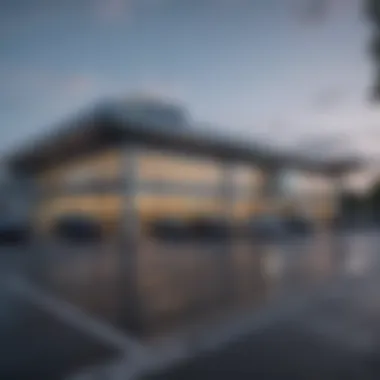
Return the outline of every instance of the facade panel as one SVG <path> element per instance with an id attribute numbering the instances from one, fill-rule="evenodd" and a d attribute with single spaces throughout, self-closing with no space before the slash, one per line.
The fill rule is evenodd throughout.
<path id="1" fill-rule="evenodd" d="M 184 155 L 161 152 L 147 151 L 143 151 L 140 156 L 139 161 L 139 175 L 141 181 L 149 180 L 170 181 L 185 183 L 192 183 L 196 182 L 214 184 L 220 181 L 222 172 L 219 164 L 211 160 L 194 158 Z"/>
<path id="2" fill-rule="evenodd" d="M 83 183 L 90 182 L 113 180 L 121 176 L 121 155 L 120 150 L 113 149 L 100 152 L 83 158 L 79 158 L 45 171 L 39 175 L 38 180 L 40 186 L 44 188 L 58 188 L 71 185 L 78 185 Z"/>
<path id="3" fill-rule="evenodd" d="M 208 216 L 226 216 L 237 221 L 243 221 L 258 213 L 269 212 L 279 213 L 299 211 L 312 217 L 324 218 L 331 217 L 335 203 L 331 185 L 326 178 L 308 175 L 300 172 L 283 172 L 275 182 L 276 193 L 264 197 L 266 176 L 258 168 L 245 164 L 231 164 L 232 174 L 232 191 L 230 204 L 222 196 L 223 164 L 209 159 L 188 156 L 180 154 L 152 151 L 145 149 L 139 151 L 138 161 L 138 197 L 137 204 L 143 226 L 155 219 L 170 217 L 181 218 L 187 220 L 195 217 Z M 103 150 L 86 158 L 81 158 L 49 170 L 39 175 L 38 179 L 41 188 L 53 188 L 59 190 L 59 196 L 45 197 L 38 207 L 37 216 L 42 225 L 47 225 L 61 214 L 84 213 L 101 220 L 108 225 L 114 225 L 119 221 L 123 203 L 125 199 L 122 188 L 104 190 L 100 193 L 92 184 L 128 178 L 128 173 L 122 173 L 122 150 Z M 67 188 L 78 184 L 87 185 L 82 192 L 71 193 Z"/>

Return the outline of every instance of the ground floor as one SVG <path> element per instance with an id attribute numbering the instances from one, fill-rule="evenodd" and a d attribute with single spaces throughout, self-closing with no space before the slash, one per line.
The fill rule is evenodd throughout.
<path id="1" fill-rule="evenodd" d="M 107 232 L 118 232 L 120 225 L 131 219 L 131 213 L 137 219 L 142 231 L 146 231 L 152 222 L 169 218 L 187 222 L 197 218 L 209 217 L 223 219 L 227 219 L 232 223 L 244 223 L 254 216 L 267 213 L 283 215 L 297 214 L 317 221 L 331 219 L 337 214 L 339 206 L 339 197 L 336 180 L 333 176 L 309 170 L 297 170 L 277 162 L 275 168 L 255 163 L 223 160 L 215 158 L 162 150 L 156 148 L 124 146 L 110 150 L 105 149 L 82 157 L 73 157 L 68 163 L 62 162 L 34 174 L 33 178 L 38 194 L 32 207 L 32 218 L 37 226 L 48 231 L 52 224 L 64 214 L 83 214 L 99 221 Z"/>

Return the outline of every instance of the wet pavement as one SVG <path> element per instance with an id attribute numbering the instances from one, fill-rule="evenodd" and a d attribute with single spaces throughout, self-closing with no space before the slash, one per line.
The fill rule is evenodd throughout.
<path id="1" fill-rule="evenodd" d="M 318 237 L 261 245 L 236 240 L 230 247 L 216 243 L 208 244 L 158 244 L 152 241 L 140 242 L 138 257 L 134 271 L 124 266 L 118 250 L 111 245 L 87 248 L 57 247 L 50 249 L 44 259 L 44 271 L 43 286 L 50 292 L 108 323 L 140 338 L 147 339 L 166 334 L 181 328 L 186 325 L 232 311 L 241 312 L 247 309 L 258 308 L 276 299 L 300 290 L 305 291 L 312 289 L 333 278 L 341 269 L 341 257 L 333 243 L 328 237 Z M 135 276 L 135 284 L 125 281 L 132 271 Z M 346 255 L 349 249 L 345 247 Z"/>
<path id="2" fill-rule="evenodd" d="M 184 380 L 197 379 L 201 380 L 248 379 L 273 380 L 294 379 L 343 380 L 350 379 L 371 380 L 380 379 L 380 300 L 378 293 L 380 282 L 377 274 L 371 277 L 361 277 L 348 281 L 337 291 L 328 290 L 301 312 L 295 314 L 292 318 L 276 323 L 247 335 L 224 348 L 160 372 L 145 376 L 143 380 Z"/>
<path id="3" fill-rule="evenodd" d="M 140 252 L 138 267 L 138 303 L 128 303 L 120 286 L 125 275 L 116 250 L 107 247 L 70 250 L 66 247 L 44 252 L 44 267 L 36 268 L 45 275 L 34 279 L 50 293 L 108 324 L 115 326 L 125 333 L 131 333 L 147 344 L 154 338 L 167 335 L 192 323 L 217 318 L 227 311 L 262 310 L 266 305 L 285 299 L 298 291 L 305 294 L 333 282 L 341 282 L 345 285 L 336 293 L 328 290 L 305 311 L 290 320 L 283 321 L 246 337 L 213 354 L 153 376 L 158 379 L 224 379 L 235 378 L 282 379 L 286 378 L 319 379 L 380 378 L 378 347 L 380 347 L 380 303 L 377 299 L 377 290 L 380 284 L 377 275 L 380 271 L 378 250 L 380 238 L 376 233 L 349 234 L 332 240 L 328 237 L 261 246 L 254 246 L 239 242 L 229 251 L 222 250 L 220 246 L 161 246 L 146 244 Z M 59 379 L 84 367 L 106 362 L 118 354 L 114 349 L 20 298 L 15 298 L 2 286 L 0 293 L 0 379 L 43 379 Z M 2 252 L 0 269 L 2 278 L 13 272 L 34 277 L 37 261 L 27 252 Z M 135 331 L 129 323 L 128 314 L 140 319 L 143 330 Z"/>
<path id="4" fill-rule="evenodd" d="M 55 318 L 50 314 L 33 305 L 22 298 L 7 290 L 3 284 L 0 291 L 0 378 L 9 380 L 18 379 L 22 380 L 37 379 L 41 380 L 48 379 L 62 379 L 84 367 L 96 365 L 115 356 L 116 351 L 112 348 L 77 329 Z"/>

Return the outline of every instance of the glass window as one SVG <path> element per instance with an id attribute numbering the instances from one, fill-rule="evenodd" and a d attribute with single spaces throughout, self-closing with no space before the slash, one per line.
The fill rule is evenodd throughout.
<path id="1" fill-rule="evenodd" d="M 221 167 L 217 162 L 207 159 L 196 158 L 184 155 L 161 152 L 156 152 L 146 151 L 141 153 L 139 160 L 139 172 L 140 178 L 144 181 L 163 181 L 189 183 L 197 182 L 208 183 L 217 183 L 221 178 Z"/>
<path id="2" fill-rule="evenodd" d="M 121 152 L 117 150 L 109 150 L 86 157 L 77 159 L 66 164 L 60 165 L 43 173 L 40 177 L 40 183 L 42 186 L 55 187 L 63 185 L 81 184 L 92 181 L 97 181 L 108 180 L 116 178 L 121 174 Z"/>

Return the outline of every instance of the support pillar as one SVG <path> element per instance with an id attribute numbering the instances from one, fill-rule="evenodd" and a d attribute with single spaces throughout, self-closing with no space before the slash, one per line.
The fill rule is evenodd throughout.
<path id="1" fill-rule="evenodd" d="M 221 276 L 222 302 L 226 301 L 229 304 L 234 300 L 236 288 L 236 272 L 233 258 L 234 250 L 234 232 L 233 230 L 235 226 L 234 221 L 234 210 L 235 196 L 233 168 L 230 163 L 222 162 L 222 172 L 220 186 L 220 198 L 223 205 L 223 219 L 225 220 L 225 224 L 231 228 L 229 232 L 230 236 L 226 236 L 224 241 L 221 246 L 222 253 L 221 260 Z"/>
<path id="2" fill-rule="evenodd" d="M 336 203 L 335 215 L 336 215 L 338 219 L 342 217 L 342 204 L 344 192 L 345 185 L 344 182 L 345 178 L 343 173 L 338 173 L 332 178 L 334 189 L 335 205 Z"/>
<path id="3" fill-rule="evenodd" d="M 260 190 L 260 201 L 264 209 L 264 214 L 268 215 L 275 215 L 278 211 L 278 203 L 280 196 L 280 176 L 281 172 L 279 168 L 275 167 L 266 167 L 262 169 L 262 182 Z"/>
<path id="4" fill-rule="evenodd" d="M 267 167 L 262 167 L 262 180 L 259 193 L 260 210 L 259 214 L 264 217 L 269 216 L 276 216 L 278 213 L 278 202 L 280 194 L 279 183 L 280 169 L 277 167 Z M 273 287 L 277 287 L 279 282 L 282 281 L 282 258 L 278 256 L 278 251 L 272 249 L 265 244 L 259 244 L 254 247 L 257 249 L 256 254 L 258 254 L 260 258 L 261 271 L 264 275 L 263 281 L 265 292 L 272 291 Z"/>
<path id="5" fill-rule="evenodd" d="M 138 160 L 139 148 L 135 146 L 128 146 L 124 148 L 122 156 L 122 169 L 121 173 L 122 177 L 122 206 L 120 222 L 120 266 L 119 270 L 120 282 L 120 303 L 121 307 L 120 316 L 120 323 L 124 326 L 131 330 L 133 334 L 141 334 L 144 326 L 141 294 L 139 291 L 139 252 L 140 226 L 139 213 L 137 200 L 139 189 L 139 173 Z"/>
<path id="6" fill-rule="evenodd" d="M 50 239 L 49 242 L 45 233 L 44 237 L 42 233 L 36 226 L 41 222 L 36 220 L 39 215 L 39 209 L 45 197 L 51 195 L 46 193 L 46 189 L 42 188 L 40 184 L 33 180 L 24 181 L 24 189 L 27 189 L 27 196 L 29 200 L 28 221 L 31 222 L 32 229 L 31 240 L 31 253 L 27 261 L 25 272 L 32 280 L 37 282 L 43 286 L 47 286 L 47 275 L 50 270 L 51 259 L 49 253 L 53 247 L 49 247 Z M 19 185 L 19 178 L 15 180 Z"/>
<path id="7" fill-rule="evenodd" d="M 344 242 L 340 233 L 339 234 L 339 229 L 334 228 L 334 225 L 330 225 L 330 231 L 329 231 L 333 245 L 333 257 L 335 257 L 334 264 L 335 274 L 341 273 L 344 268 L 346 260 L 346 248 Z M 331 178 L 332 183 L 334 188 L 335 208 L 335 219 L 334 224 L 336 224 L 336 221 L 340 222 L 342 215 L 342 201 L 344 190 L 344 180 L 345 178 L 343 173 L 335 173 Z"/>

